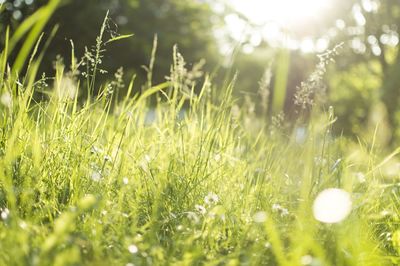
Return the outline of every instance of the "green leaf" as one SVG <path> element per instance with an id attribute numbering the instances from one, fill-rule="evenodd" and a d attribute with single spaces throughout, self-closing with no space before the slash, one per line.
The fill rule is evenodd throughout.
<path id="1" fill-rule="evenodd" d="M 125 35 L 121 35 L 108 40 L 108 41 L 105 42 L 105 44 L 106 44 L 116 41 L 132 37 L 133 36 L 135 35 L 133 34 L 127 34 Z"/>
<path id="2" fill-rule="evenodd" d="M 32 28 L 29 33 L 20 50 L 14 63 L 13 69 L 14 73 L 19 73 L 25 63 L 28 56 L 30 52 L 34 46 L 40 35 L 45 25 L 59 4 L 60 0 L 51 0 L 47 5 L 41 8 L 38 12 L 33 15 L 36 15 L 32 19 L 32 25 L 28 25 L 26 29 L 23 30 L 24 33 L 28 28 Z M 10 41 L 10 48 L 17 42 L 13 42 L 15 33 L 13 37 Z M 31 19 L 32 15 L 31 17 L 26 20 Z"/>

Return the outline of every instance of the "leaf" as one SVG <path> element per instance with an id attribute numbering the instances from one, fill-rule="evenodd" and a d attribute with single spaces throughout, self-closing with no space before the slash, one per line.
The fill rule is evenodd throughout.
<path id="1" fill-rule="evenodd" d="M 125 35 L 121 35 L 108 40 L 108 41 L 105 42 L 105 44 L 106 44 L 116 41 L 123 39 L 129 38 L 135 35 L 133 34 L 127 34 Z"/>
<path id="2" fill-rule="evenodd" d="M 135 105 L 135 107 L 139 105 L 139 103 L 140 103 L 147 98 L 152 95 L 172 85 L 171 84 L 170 82 L 165 82 L 158 85 L 152 87 L 143 92 L 144 93 L 140 96 Z"/>
<path id="3" fill-rule="evenodd" d="M 9 27 L 6 28 L 6 32 L 4 48 L 0 55 L 0 87 L 3 82 L 4 74 L 6 71 L 7 58 L 8 52 L 9 34 Z"/>
<path id="4" fill-rule="evenodd" d="M 19 73 L 25 62 L 31 50 L 34 46 L 40 35 L 45 25 L 59 4 L 60 0 L 50 0 L 48 4 L 40 9 L 33 15 L 26 20 L 32 20 L 28 25 L 21 30 L 21 35 L 17 33 L 19 29 L 17 31 L 11 39 L 10 42 L 10 49 L 12 49 L 14 44 L 18 41 L 26 31 L 31 28 L 29 33 L 20 50 L 14 63 L 13 69 L 15 73 Z M 22 27 L 23 25 L 19 26 Z"/>

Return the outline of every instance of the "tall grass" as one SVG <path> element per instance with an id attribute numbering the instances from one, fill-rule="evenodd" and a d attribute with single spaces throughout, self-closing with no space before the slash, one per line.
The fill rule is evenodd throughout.
<path id="1" fill-rule="evenodd" d="M 189 70 L 176 48 L 168 82 L 154 86 L 149 80 L 147 88 L 141 95 L 132 95 L 133 81 L 129 84 L 127 96 L 117 104 L 113 96 L 121 85 L 119 73 L 115 81 L 101 85 L 95 82 L 104 40 L 99 36 L 96 46 L 97 55 L 83 78 L 78 68 L 87 67 L 73 59 L 70 67 L 57 60 L 54 79 L 36 79 L 40 56 L 33 56 L 24 80 L 18 74 L 22 63 L 16 62 L 17 67 L 7 67 L 7 46 L 2 52 L 1 76 L 0 171 L 0 265 L 320 265 L 394 265 L 399 263 L 400 234 L 399 227 L 399 185 L 392 179 L 388 179 L 382 169 L 396 156 L 396 152 L 381 160 L 375 154 L 375 147 L 358 144 L 330 135 L 335 118 L 333 110 L 325 112 L 322 106 L 314 105 L 309 124 L 286 131 L 282 121 L 267 124 L 248 109 L 236 106 L 232 95 L 234 80 L 224 88 L 215 88 L 207 76 L 203 77 L 200 93 L 195 94 L 193 77 L 199 77 L 199 69 Z M 316 197 L 324 188 L 341 188 L 351 195 L 353 207 L 349 216 L 338 224 L 324 224 L 314 219 L 312 207 Z M 33 96 L 37 90 L 46 91 L 47 99 L 36 103 Z M 78 100 L 85 85 L 90 92 L 85 102 Z M 149 123 L 147 115 L 151 109 L 156 113 L 155 119 Z M 159 98 L 156 107 L 149 103 L 155 94 Z M 91 91 L 100 87 L 100 93 L 96 98 Z"/>

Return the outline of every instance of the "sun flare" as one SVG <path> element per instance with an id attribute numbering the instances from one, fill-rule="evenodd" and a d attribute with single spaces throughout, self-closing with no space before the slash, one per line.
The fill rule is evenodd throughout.
<path id="1" fill-rule="evenodd" d="M 261 24 L 263 23 L 274 22 L 278 23 L 282 26 L 290 26 L 294 24 L 300 23 L 323 16 L 326 11 L 332 6 L 332 0 L 245 0 L 231 0 L 235 8 L 240 12 L 249 18 L 252 22 Z"/>

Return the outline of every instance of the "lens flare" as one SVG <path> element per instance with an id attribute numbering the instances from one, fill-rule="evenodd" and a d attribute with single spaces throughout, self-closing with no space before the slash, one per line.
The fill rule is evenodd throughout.
<path id="1" fill-rule="evenodd" d="M 245 15 L 255 23 L 264 23 L 269 21 L 273 21 L 282 24 L 294 24 L 321 16 L 332 7 L 332 0 L 255 0 L 250 0 L 246 1 L 240 0 L 230 0 L 234 7 L 239 11 Z"/>
<path id="2" fill-rule="evenodd" d="M 315 219 L 321 222 L 326 223 L 337 223 L 342 221 L 350 214 L 352 206 L 352 202 L 349 193 L 341 189 L 334 188 L 330 188 L 323 191 L 317 196 L 314 202 L 313 207 L 313 212 Z"/>

